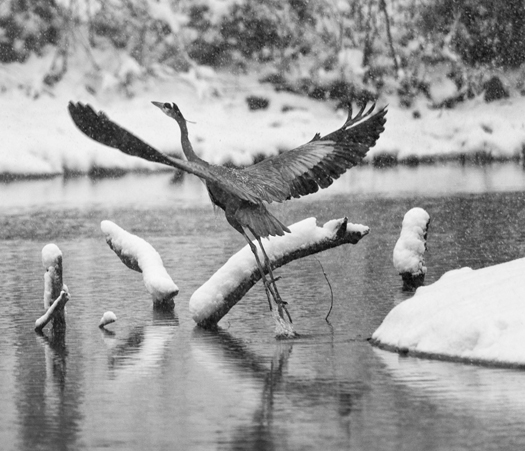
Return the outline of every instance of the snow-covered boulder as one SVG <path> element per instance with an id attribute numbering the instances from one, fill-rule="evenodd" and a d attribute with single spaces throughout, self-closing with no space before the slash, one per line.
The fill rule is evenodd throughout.
<path id="1" fill-rule="evenodd" d="M 372 343 L 397 352 L 430 357 L 437 357 L 495 364 L 510 365 L 525 365 L 525 258 L 476 270 L 464 268 L 447 272 L 435 284 L 418 288 L 414 296 L 398 305 L 388 314 L 381 325 L 372 335 Z"/>
<path id="2" fill-rule="evenodd" d="M 102 328 L 109 324 L 110 324 L 116 321 L 117 319 L 116 315 L 111 311 L 106 311 L 103 315 L 99 323 L 99 328 Z"/>

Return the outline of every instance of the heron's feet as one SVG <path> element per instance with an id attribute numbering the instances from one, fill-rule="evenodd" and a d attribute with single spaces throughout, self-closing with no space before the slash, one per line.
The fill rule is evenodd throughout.
<path id="1" fill-rule="evenodd" d="M 290 323 L 293 323 L 290 313 L 288 311 L 287 307 L 288 303 L 282 300 L 282 299 L 275 285 L 275 281 L 273 279 L 273 287 L 271 286 L 269 287 L 275 302 L 277 305 L 279 314 L 284 320 L 284 315 L 283 311 L 285 312 L 287 316 Z"/>
<path id="2" fill-rule="evenodd" d="M 285 301 L 283 301 L 279 293 L 275 284 L 275 280 L 273 278 L 270 282 L 264 277 L 263 282 L 268 300 L 270 310 L 273 310 L 272 303 L 272 298 L 277 306 L 278 312 L 281 317 L 284 321 L 284 312 L 291 324 L 293 322 L 291 316 L 286 307 L 289 304 Z"/>

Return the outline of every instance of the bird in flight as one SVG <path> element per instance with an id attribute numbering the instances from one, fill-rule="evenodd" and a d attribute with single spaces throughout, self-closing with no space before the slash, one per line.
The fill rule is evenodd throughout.
<path id="1" fill-rule="evenodd" d="M 74 123 L 84 134 L 98 142 L 117 149 L 129 155 L 170 166 L 198 176 L 205 182 L 212 203 L 224 210 L 228 223 L 244 237 L 254 255 L 271 309 L 273 300 L 276 304 L 279 317 L 284 321 L 293 321 L 278 291 L 269 258 L 260 239 L 270 236 L 281 236 L 291 231 L 266 208 L 267 203 L 280 202 L 310 194 L 327 187 L 347 170 L 361 162 L 370 148 L 374 146 L 384 128 L 386 120 L 386 106 L 374 113 L 375 103 L 368 110 L 365 103 L 353 118 L 351 105 L 347 119 L 341 128 L 325 136 L 315 135 L 311 141 L 292 150 L 267 158 L 256 164 L 240 169 L 211 164 L 198 157 L 193 148 L 188 136 L 187 121 L 175 103 L 163 102 L 151 102 L 169 117 L 176 121 L 180 129 L 182 147 L 186 160 L 168 156 L 147 144 L 133 134 L 112 121 L 102 112 L 96 112 L 90 105 L 70 102 L 68 108 Z M 264 265 L 260 259 L 257 248 L 250 236 L 254 237 L 261 249 Z"/>

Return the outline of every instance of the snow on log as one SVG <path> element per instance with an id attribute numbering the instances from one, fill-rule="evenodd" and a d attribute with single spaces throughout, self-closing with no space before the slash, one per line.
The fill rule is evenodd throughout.
<path id="1" fill-rule="evenodd" d="M 159 254 L 148 242 L 141 238 L 126 231 L 114 223 L 108 220 L 101 221 L 101 229 L 104 234 L 109 247 L 114 251 L 124 264 L 131 269 L 142 273 L 144 284 L 147 290 L 152 295 L 154 305 L 159 306 L 172 306 L 174 302 L 173 298 L 178 294 L 179 290 L 177 286 L 167 272 Z"/>
<path id="2" fill-rule="evenodd" d="M 226 262 L 209 280 L 193 293 L 189 304 L 190 312 L 195 322 L 202 327 L 214 327 L 220 320 L 250 289 L 261 278 L 251 249 L 246 245 Z M 370 229 L 365 226 L 348 223 L 347 218 L 332 220 L 326 223 L 321 227 L 317 227 L 316 218 L 311 217 L 289 226 L 291 233 L 262 240 L 270 261 L 272 268 L 277 268 L 297 259 L 348 243 L 355 244 L 363 237 L 368 234 Z M 264 258 L 259 250 L 260 259 Z"/>
<path id="3" fill-rule="evenodd" d="M 35 329 L 40 330 L 50 321 L 53 320 L 53 328 L 65 328 L 65 312 L 64 307 L 69 298 L 68 288 L 63 282 L 62 253 L 56 244 L 47 244 L 42 250 L 42 263 L 47 272 L 44 275 L 44 307 L 46 314 L 37 320 L 35 324 Z"/>
<path id="4" fill-rule="evenodd" d="M 404 354 L 426 357 L 511 366 L 525 366 L 525 283 L 523 277 L 525 270 L 525 258 L 475 270 L 464 268 L 447 272 L 436 282 L 428 286 L 418 288 L 413 297 L 401 303 L 392 309 L 372 336 L 372 343 L 386 349 Z"/>
<path id="5" fill-rule="evenodd" d="M 111 311 L 106 311 L 103 315 L 99 323 L 99 328 L 101 328 L 116 321 L 117 319 L 116 315 Z"/>
<path id="6" fill-rule="evenodd" d="M 423 285 L 427 268 L 425 267 L 424 254 L 427 248 L 426 244 L 428 227 L 430 220 L 430 216 L 424 209 L 416 207 L 408 211 L 405 215 L 402 224 L 400 236 L 393 250 L 393 263 L 395 268 L 401 276 L 405 289 L 413 289 Z"/>

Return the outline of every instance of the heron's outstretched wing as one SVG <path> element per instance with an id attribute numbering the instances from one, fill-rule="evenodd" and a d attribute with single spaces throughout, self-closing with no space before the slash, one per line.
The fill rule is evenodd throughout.
<path id="1" fill-rule="evenodd" d="M 380 135 L 384 130 L 386 107 L 373 114 L 374 104 L 365 112 L 366 105 L 362 106 L 359 112 L 353 117 L 351 108 L 346 122 L 341 128 L 323 137 L 318 134 L 308 143 L 297 148 L 276 156 L 270 157 L 256 164 L 243 169 L 252 180 L 259 179 L 261 182 L 260 189 L 270 189 L 272 200 L 282 201 L 292 197 L 300 197 L 318 191 L 319 187 L 326 188 L 347 170 L 361 162 L 370 148 L 374 146 Z"/>
<path id="2" fill-rule="evenodd" d="M 198 163 L 170 157 L 157 150 L 144 142 L 133 134 L 112 121 L 102 112 L 95 112 L 91 106 L 78 103 L 69 102 L 68 108 L 73 121 L 82 132 L 97 142 L 117 149 L 129 155 L 139 157 L 154 162 L 160 163 L 174 167 L 195 175 L 206 181 L 217 185 L 224 190 L 248 202 L 257 203 L 268 199 L 269 194 L 265 193 L 262 199 L 245 182 L 245 177 L 233 170 L 226 168 L 210 165 L 206 162 Z"/>

